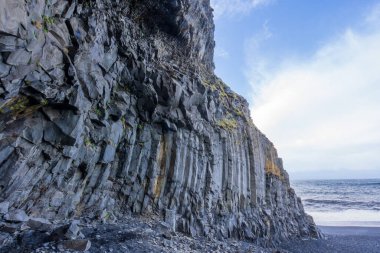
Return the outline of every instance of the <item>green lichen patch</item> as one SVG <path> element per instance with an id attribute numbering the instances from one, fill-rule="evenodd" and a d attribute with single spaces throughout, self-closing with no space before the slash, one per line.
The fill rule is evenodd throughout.
<path id="1" fill-rule="evenodd" d="M 237 121 L 235 119 L 231 118 L 223 118 L 225 119 L 218 120 L 216 123 L 216 125 L 223 129 L 231 131 L 232 130 L 236 129 L 238 126 Z"/>
<path id="2" fill-rule="evenodd" d="M 54 24 L 55 22 L 54 18 L 49 16 L 45 16 L 45 14 L 42 18 L 43 22 L 42 27 L 44 32 L 46 33 L 50 30 L 49 29 L 48 30 L 49 26 Z"/>
<path id="3" fill-rule="evenodd" d="M 35 112 L 40 108 L 44 106 L 48 105 L 48 100 L 44 99 L 40 101 L 32 101 L 28 97 L 24 96 L 18 96 L 10 99 L 0 106 L 0 116 L 7 118 L 11 120 L 15 120 L 23 118 L 31 115 Z"/>
<path id="4" fill-rule="evenodd" d="M 236 115 L 242 117 L 244 117 L 244 113 L 243 112 L 240 108 L 236 107 L 233 107 L 233 110 Z"/>
<path id="5" fill-rule="evenodd" d="M 94 107 L 92 111 L 99 117 L 102 117 L 103 115 L 103 113 L 100 107 L 96 106 L 95 109 Z"/>
<path id="6" fill-rule="evenodd" d="M 95 144 L 91 141 L 92 140 L 88 137 L 84 139 L 84 142 L 85 146 L 91 149 L 95 149 Z"/>
<path id="7" fill-rule="evenodd" d="M 219 95 L 223 98 L 227 98 L 228 96 L 229 95 L 225 92 L 225 88 L 228 86 L 222 82 L 219 78 L 214 78 L 212 79 L 204 79 L 202 80 L 202 84 L 213 92 L 217 91 Z"/>

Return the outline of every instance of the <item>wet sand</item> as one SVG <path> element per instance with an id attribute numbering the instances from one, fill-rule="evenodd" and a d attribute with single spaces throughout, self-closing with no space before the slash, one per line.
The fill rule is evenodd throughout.
<path id="1" fill-rule="evenodd" d="M 321 226 L 319 227 L 324 235 L 324 239 L 315 239 L 291 241 L 281 245 L 282 248 L 290 252 L 299 253 L 380 253 L 380 227 L 354 227 L 332 226 Z"/>

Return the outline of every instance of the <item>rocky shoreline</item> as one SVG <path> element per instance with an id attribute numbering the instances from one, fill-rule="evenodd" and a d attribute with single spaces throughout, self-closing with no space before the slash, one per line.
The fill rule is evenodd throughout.
<path id="1" fill-rule="evenodd" d="M 51 221 L 41 218 L 31 218 L 22 210 L 9 211 L 7 207 L 8 203 L 2 202 L 0 206 L 0 253 L 48 253 L 71 252 L 106 253 L 116 252 L 131 253 L 169 253 L 173 252 L 186 253 L 210 252 L 223 253 L 231 252 L 280 253 L 317 253 L 321 252 L 352 253 L 366 252 L 375 253 L 380 250 L 380 244 L 377 239 L 380 234 L 380 228 L 350 227 L 320 227 L 325 236 L 318 239 L 305 238 L 283 242 L 275 247 L 267 244 L 263 241 L 252 241 L 210 237 L 206 236 L 190 236 L 174 230 L 172 225 L 163 218 L 157 215 L 133 215 L 126 217 L 104 217 L 100 220 L 93 220 L 89 218 L 83 218 L 72 220 Z"/>
<path id="2" fill-rule="evenodd" d="M 0 222 L 0 253 L 30 253 L 81 252 L 101 253 L 110 252 L 122 252 L 126 253 L 131 252 L 150 252 L 154 253 L 165 252 L 251 252 L 263 253 L 286 252 L 267 247 L 261 247 L 256 243 L 231 239 L 215 238 L 200 236 L 192 237 L 179 232 L 174 231 L 171 225 L 158 216 L 137 216 L 125 217 L 121 220 L 105 221 L 93 220 L 83 218 L 79 220 L 53 221 L 51 222 L 45 219 L 39 218 L 30 218 L 21 209 L 14 212 L 5 214 Z"/>

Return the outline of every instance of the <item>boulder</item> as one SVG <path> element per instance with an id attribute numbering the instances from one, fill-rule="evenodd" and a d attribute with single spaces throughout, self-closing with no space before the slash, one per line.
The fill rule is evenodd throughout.
<path id="1" fill-rule="evenodd" d="M 10 212 L 4 216 L 4 219 L 11 222 L 25 222 L 29 220 L 29 216 L 26 214 L 24 210 L 23 210 L 18 209 L 13 212 Z"/>
<path id="2" fill-rule="evenodd" d="M 42 231 L 44 232 L 49 231 L 52 229 L 52 225 L 48 220 L 41 218 L 31 218 L 27 221 L 26 225 L 32 229 L 35 230 Z"/>
<path id="3" fill-rule="evenodd" d="M 15 224 L 3 223 L 5 224 L 0 224 L 0 230 L 1 232 L 5 232 L 11 234 L 15 233 L 16 231 L 20 229 L 20 225 L 19 224 Z"/>
<path id="4" fill-rule="evenodd" d="M 58 227 L 53 230 L 51 234 L 51 238 L 56 241 L 65 240 L 70 239 L 68 240 L 76 239 L 78 236 L 80 231 L 79 222 L 80 221 L 74 221 L 69 224 L 66 224 Z"/>
<path id="5" fill-rule="evenodd" d="M 91 244 L 90 240 L 80 239 L 76 240 L 71 240 L 63 241 L 61 244 L 63 247 L 65 249 L 77 251 L 86 251 L 90 249 L 91 245 Z"/>

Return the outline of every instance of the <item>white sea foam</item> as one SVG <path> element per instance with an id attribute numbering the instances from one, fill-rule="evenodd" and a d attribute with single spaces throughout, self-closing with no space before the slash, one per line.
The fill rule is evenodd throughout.
<path id="1" fill-rule="evenodd" d="M 312 216 L 317 225 L 334 226 L 353 226 L 380 227 L 380 179 L 358 179 L 354 180 L 308 180 L 291 182 L 297 194 L 302 200 L 306 212 Z"/>
<path id="2" fill-rule="evenodd" d="M 314 220 L 317 225 L 326 226 L 355 226 L 376 227 L 380 227 L 380 211 L 361 210 L 347 209 L 349 210 L 337 211 L 332 211 L 324 212 L 312 211 L 307 213 L 313 216 Z"/>

